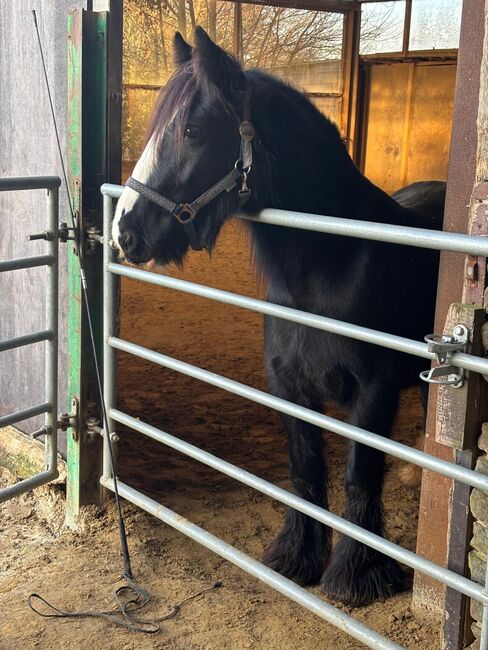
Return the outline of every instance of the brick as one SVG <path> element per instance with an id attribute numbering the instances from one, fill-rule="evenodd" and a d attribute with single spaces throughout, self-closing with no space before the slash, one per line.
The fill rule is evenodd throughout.
<path id="1" fill-rule="evenodd" d="M 488 525 L 488 498 L 486 494 L 482 491 L 476 488 L 472 490 L 470 498 L 470 506 L 473 517 Z"/>
<path id="2" fill-rule="evenodd" d="M 470 604 L 470 612 L 473 619 L 481 624 L 483 613 L 483 604 L 473 599 L 471 599 Z"/>
<path id="3" fill-rule="evenodd" d="M 488 528 L 476 519 L 473 523 L 473 537 L 470 543 L 472 547 L 476 550 L 480 552 L 484 555 L 488 555 Z"/>
<path id="4" fill-rule="evenodd" d="M 485 453 L 477 459 L 475 469 L 481 473 L 486 474 L 484 475 L 488 474 L 488 457 Z"/>
<path id="5" fill-rule="evenodd" d="M 468 563 L 470 570 L 472 579 L 480 584 L 484 584 L 485 580 L 486 566 L 486 557 L 476 551 L 470 551 L 468 554 Z"/>
<path id="6" fill-rule="evenodd" d="M 486 452 L 488 452 L 488 423 L 483 423 L 482 426 L 482 432 L 478 440 L 478 447 L 482 450 Z"/>
<path id="7" fill-rule="evenodd" d="M 473 198 L 477 199 L 478 200 L 484 200 L 488 199 L 488 182 L 484 181 L 483 181 L 475 185 L 475 186 L 473 190 Z"/>

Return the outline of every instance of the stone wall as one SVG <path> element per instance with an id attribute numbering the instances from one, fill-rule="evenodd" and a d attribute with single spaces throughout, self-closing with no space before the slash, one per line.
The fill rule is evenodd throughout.
<path id="1" fill-rule="evenodd" d="M 474 518 L 473 535 L 471 542 L 472 549 L 469 553 L 468 560 L 471 578 L 480 584 L 484 584 L 488 551 L 488 495 L 482 491 L 476 488 L 472 490 L 470 501 L 471 511 Z M 482 431 L 478 444 L 482 454 L 476 462 L 476 470 L 488 476 L 488 422 L 483 424 Z M 472 599 L 471 604 L 471 616 L 473 617 L 472 630 L 477 640 L 479 639 L 481 631 L 482 609 L 482 604 Z M 479 647 L 478 641 L 469 647 L 475 649 Z"/>

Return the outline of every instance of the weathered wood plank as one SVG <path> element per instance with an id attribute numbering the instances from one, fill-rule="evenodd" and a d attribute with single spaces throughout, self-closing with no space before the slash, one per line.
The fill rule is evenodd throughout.
<path id="1" fill-rule="evenodd" d="M 5 467 L 19 479 L 23 479 L 44 471 L 45 466 L 44 455 L 44 446 L 39 440 L 32 440 L 23 433 L 14 427 L 8 427 L 0 428 L 0 466 Z M 58 483 L 66 483 L 66 463 L 58 453 L 58 467 L 59 477 L 53 482 Z"/>
<path id="2" fill-rule="evenodd" d="M 455 100 L 444 226 L 445 231 L 468 232 L 469 226 L 468 206 L 476 177 L 476 168 L 478 137 L 477 126 L 480 79 L 483 51 L 485 0 L 471 0 L 463 3 L 463 12 L 458 63 Z M 445 505 L 450 503 L 453 482 L 431 472 L 424 472 L 422 486 L 417 544 L 417 553 L 445 566 L 448 560 L 449 518 L 449 508 Z M 461 302 L 464 283 L 464 261 L 462 256 L 444 252 L 441 257 L 436 313 L 435 331 L 442 331 L 449 307 L 453 302 Z M 415 609 L 434 609 L 445 611 L 445 587 L 418 572 L 415 576 L 413 602 Z M 434 387 L 430 392 L 425 451 L 452 462 L 452 449 L 435 441 L 435 420 L 437 391 Z M 461 619 L 458 611 L 457 639 L 452 636 L 444 647 L 452 649 L 459 640 Z"/>
<path id="3" fill-rule="evenodd" d="M 473 440 L 473 434 L 470 434 L 470 440 L 465 439 L 472 427 L 473 418 L 477 419 L 478 411 L 478 392 L 475 388 L 480 379 L 476 373 L 467 373 L 467 377 L 462 387 L 454 389 L 448 386 L 439 385 L 437 397 L 437 411 L 435 429 L 435 438 L 437 442 L 458 449 L 465 449 L 468 443 L 475 442 L 477 435 Z M 481 326 L 485 319 L 484 309 L 480 305 L 464 304 L 452 304 L 449 309 L 444 330 L 446 334 L 451 333 L 456 325 L 464 325 L 474 336 L 470 348 L 471 353 L 478 355 L 483 354 L 481 342 Z"/>
<path id="4" fill-rule="evenodd" d="M 85 5 L 84 0 L 34 0 L 28 4 L 14 0 L 1 0 L 0 5 L 0 24 L 2 26 L 0 44 L 0 177 L 61 174 L 60 165 L 32 17 L 30 9 L 36 9 L 40 32 L 46 55 L 46 62 L 60 134 L 62 149 L 66 154 L 67 124 L 66 84 L 67 80 L 66 47 L 66 19 L 68 8 Z M 0 274 L 0 338 L 6 338 L 43 329 L 45 272 L 41 268 L 26 271 Z M 45 196 L 43 191 L 0 193 L 0 260 L 38 253 L 43 250 L 43 242 L 26 242 L 25 235 L 46 229 Z M 15 411 L 42 400 L 44 369 L 43 343 L 3 353 L 0 365 L 0 415 Z M 59 384 L 60 404 L 67 404 L 66 378 L 67 370 L 66 309 L 60 309 L 59 346 L 60 359 Z M 60 304 L 66 304 L 66 246 L 60 245 Z M 60 215 L 67 215 L 66 191 L 60 188 Z M 34 430 L 43 424 L 43 417 L 27 423 L 28 430 Z M 62 432 L 58 438 L 59 447 L 65 450 L 65 436 Z"/>

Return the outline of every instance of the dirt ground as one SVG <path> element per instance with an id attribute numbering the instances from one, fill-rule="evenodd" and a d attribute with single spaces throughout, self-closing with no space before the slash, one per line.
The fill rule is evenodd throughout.
<path id="1" fill-rule="evenodd" d="M 64 526 L 63 486 L 41 488 L 0 508 L 0 649 L 9 650 L 37 648 L 49 650 L 60 648 L 210 650 L 255 648 L 265 650 L 352 650 L 364 646 L 195 543 L 131 505 L 123 503 L 135 576 L 154 596 L 146 614 L 161 616 L 175 603 L 220 579 L 224 585 L 188 603 L 174 619 L 163 623 L 161 632 L 153 637 L 128 632 L 101 620 L 46 620 L 29 611 L 26 600 L 30 592 L 38 592 L 62 609 L 110 608 L 120 566 L 114 506 L 88 508 L 76 530 Z M 289 490 L 286 442 L 277 413 L 167 370 L 122 354 L 119 366 L 119 408 L 249 470 Z M 261 316 L 249 312 L 130 281 L 123 283 L 122 337 L 260 388 L 264 388 Z M 258 559 L 280 527 L 284 509 L 282 505 L 134 432 L 121 431 L 119 472 L 120 478 Z M 205 254 L 191 254 L 184 272 L 171 268 L 171 274 L 248 295 L 261 294 L 253 278 L 245 233 L 232 224 L 225 228 L 210 262 Z M 435 621 L 416 618 L 410 610 L 411 591 L 380 603 L 350 612 L 406 648 L 440 649 L 439 628 Z M 398 460 L 390 459 L 384 494 L 388 537 L 408 549 L 415 550 L 419 492 L 405 489 L 397 479 Z M 344 503 L 342 482 L 345 465 L 346 441 L 332 434 L 324 434 L 331 473 L 330 508 L 341 515 Z M 423 418 L 416 391 L 404 393 L 393 437 L 413 445 Z M 320 595 L 319 587 L 310 590 Z M 4 474 L 1 481 L 12 480 Z"/>

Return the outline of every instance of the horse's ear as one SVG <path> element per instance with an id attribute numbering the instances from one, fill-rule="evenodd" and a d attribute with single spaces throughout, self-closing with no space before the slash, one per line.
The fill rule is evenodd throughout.
<path id="1" fill-rule="evenodd" d="M 228 99 L 232 99 L 245 90 L 246 84 L 245 76 L 242 67 L 236 59 L 213 42 L 205 31 L 201 27 L 197 27 L 195 33 L 195 46 L 193 55 L 194 69 L 202 88 L 208 92 L 213 93 L 216 89 L 222 92 Z"/>
<path id="2" fill-rule="evenodd" d="M 180 32 L 176 32 L 174 36 L 173 47 L 173 59 L 175 67 L 177 68 L 183 65 L 191 60 L 192 56 L 192 48 L 184 39 Z"/>

